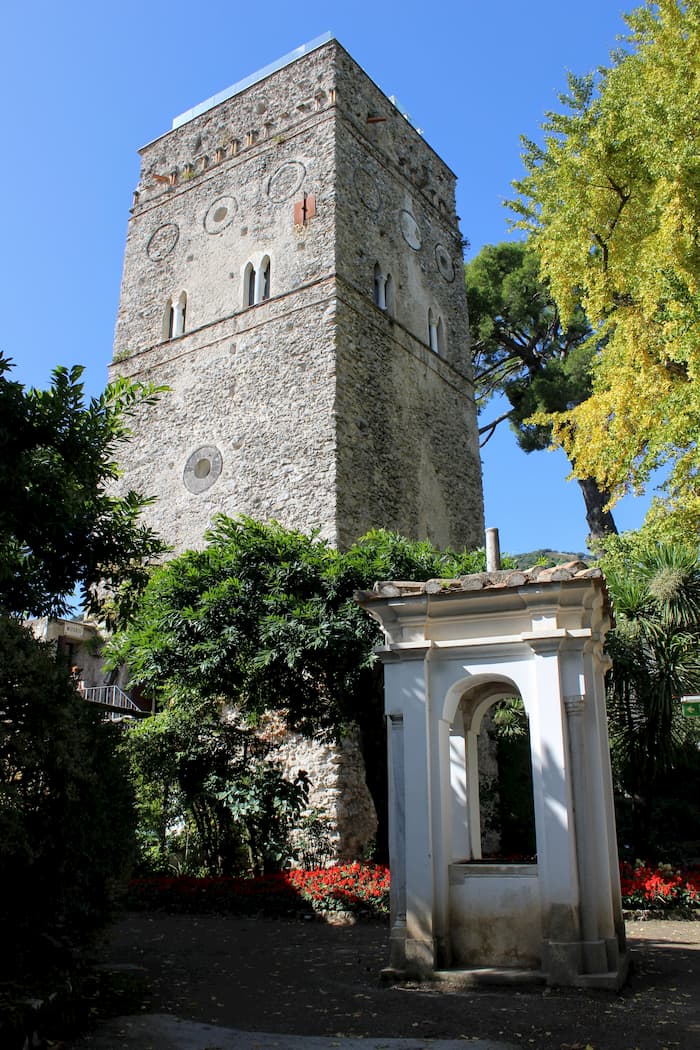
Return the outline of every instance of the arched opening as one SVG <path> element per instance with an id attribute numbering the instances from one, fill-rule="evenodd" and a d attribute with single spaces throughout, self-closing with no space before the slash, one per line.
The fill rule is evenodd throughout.
<path id="1" fill-rule="evenodd" d="M 174 325 L 175 315 L 172 297 L 167 302 L 164 314 L 163 329 L 163 339 L 168 340 L 172 339 L 174 331 Z"/>
<path id="2" fill-rule="evenodd" d="M 254 305 L 256 301 L 256 272 L 251 262 L 245 266 L 243 288 L 243 300 L 246 306 L 250 306 Z"/>
<path id="3" fill-rule="evenodd" d="M 435 353 L 439 353 L 438 328 L 438 323 L 439 319 L 431 307 L 428 312 L 428 344 L 431 350 Z"/>
<path id="4" fill-rule="evenodd" d="M 187 301 L 187 294 L 183 291 L 179 297 L 175 308 L 174 325 L 174 336 L 179 336 L 183 335 L 186 329 Z"/>
<path id="5" fill-rule="evenodd" d="M 183 290 L 177 298 L 173 297 L 169 298 L 167 302 L 163 317 L 163 340 L 169 340 L 183 335 L 186 327 L 187 295 Z"/>
<path id="6" fill-rule="evenodd" d="M 385 287 L 385 306 L 386 312 L 392 316 L 394 315 L 394 281 L 392 275 L 388 274 L 386 278 Z"/>
<path id="7" fill-rule="evenodd" d="M 450 790 L 452 805 L 450 856 L 453 862 L 532 863 L 536 860 L 536 844 L 531 747 L 528 716 L 517 686 L 510 680 L 476 675 L 467 683 L 463 680 L 447 694 L 444 717 L 450 725 Z"/>
<path id="8" fill-rule="evenodd" d="M 260 278 L 260 284 L 258 292 L 257 301 L 261 302 L 270 298 L 271 265 L 269 257 L 265 256 L 262 261 L 259 272 Z"/>
<path id="9" fill-rule="evenodd" d="M 382 310 L 386 309 L 386 278 L 377 262 L 374 269 L 374 303 Z"/>
<path id="10" fill-rule="evenodd" d="M 438 316 L 436 337 L 437 341 L 437 353 L 441 356 L 445 356 L 446 345 L 445 332 L 445 327 L 442 318 Z"/>
<path id="11" fill-rule="evenodd" d="M 531 750 L 529 723 L 524 706 L 519 696 L 496 701 L 483 716 L 477 751 L 479 766 L 480 832 L 482 847 L 482 859 L 507 863 L 530 863 L 537 860 Z"/>

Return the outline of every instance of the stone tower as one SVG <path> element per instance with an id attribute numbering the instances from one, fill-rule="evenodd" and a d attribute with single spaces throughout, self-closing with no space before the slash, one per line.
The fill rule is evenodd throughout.
<path id="1" fill-rule="evenodd" d="M 141 150 L 142 169 L 131 212 L 111 374 L 168 385 L 168 393 L 136 418 L 134 439 L 123 451 L 124 484 L 158 498 L 145 517 L 177 551 L 199 545 L 215 513 L 244 514 L 306 530 L 317 525 L 331 542 L 344 547 L 372 527 L 384 527 L 443 546 L 475 546 L 483 543 L 483 506 L 460 239 L 454 200 L 455 177 L 394 105 L 330 36 L 317 40 L 174 120 L 173 129 Z"/>

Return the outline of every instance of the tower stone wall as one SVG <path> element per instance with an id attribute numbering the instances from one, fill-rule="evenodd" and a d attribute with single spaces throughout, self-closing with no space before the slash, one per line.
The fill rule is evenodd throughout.
<path id="1" fill-rule="evenodd" d="M 158 497 L 146 515 L 176 551 L 199 545 L 215 513 L 243 513 L 304 529 L 318 527 L 330 541 L 344 546 L 372 527 L 382 526 L 443 545 L 476 546 L 483 538 L 481 477 L 469 359 L 465 292 L 461 274 L 461 242 L 454 205 L 454 175 L 336 41 L 331 40 L 182 124 L 141 150 L 142 168 L 130 219 L 111 373 L 168 386 L 157 404 L 141 412 L 123 462 L 125 484 Z M 377 280 L 390 301 L 378 303 Z"/>

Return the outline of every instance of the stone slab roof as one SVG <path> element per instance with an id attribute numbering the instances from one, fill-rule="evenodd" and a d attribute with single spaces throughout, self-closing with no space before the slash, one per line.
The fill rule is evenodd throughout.
<path id="1" fill-rule="evenodd" d="M 603 579 L 602 569 L 590 566 L 579 560 L 552 567 L 536 566 L 526 570 L 503 570 L 471 574 L 451 579 L 432 579 L 422 582 L 400 581 L 384 581 L 375 583 L 371 591 L 356 591 L 356 598 L 363 602 L 396 597 L 408 597 L 426 594 L 430 595 L 523 588 L 533 584 L 555 583 L 591 579 Z"/>

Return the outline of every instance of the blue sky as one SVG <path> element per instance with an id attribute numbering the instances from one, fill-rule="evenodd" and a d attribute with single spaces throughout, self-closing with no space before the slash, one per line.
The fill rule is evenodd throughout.
<path id="1" fill-rule="evenodd" d="M 88 393 L 102 390 L 111 353 L 129 205 L 138 175 L 138 148 L 168 130 L 173 117 L 329 29 L 386 93 L 396 95 L 426 138 L 458 175 L 458 211 L 471 258 L 483 246 L 509 237 L 504 200 L 511 195 L 511 181 L 522 174 L 519 135 L 537 137 L 540 122 L 566 85 L 566 70 L 582 74 L 605 62 L 625 24 L 616 0 L 445 0 L 438 5 L 388 1 L 268 3 L 162 0 L 122 0 L 114 5 L 67 0 L 63 4 L 10 0 L 4 16 L 0 85 L 3 108 L 0 174 L 3 197 L 0 275 L 1 349 L 16 361 L 15 377 L 26 384 L 45 386 L 54 365 L 83 363 Z M 483 452 L 487 525 L 500 527 L 502 549 L 517 552 L 542 547 L 583 551 L 587 530 L 578 485 L 565 481 L 568 466 L 562 453 L 522 454 L 507 429 L 501 429 Z M 649 500 L 629 498 L 620 505 L 616 514 L 621 529 L 639 526 Z"/>

